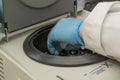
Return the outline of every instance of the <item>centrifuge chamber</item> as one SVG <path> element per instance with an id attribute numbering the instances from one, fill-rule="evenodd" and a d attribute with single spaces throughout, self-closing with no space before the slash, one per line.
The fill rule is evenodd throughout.
<path id="1" fill-rule="evenodd" d="M 89 50 L 85 49 L 74 50 L 68 51 L 62 50 L 61 54 L 59 56 L 51 55 L 47 49 L 47 40 L 48 34 L 51 29 L 55 24 L 50 24 L 52 25 L 43 26 L 45 27 L 41 28 L 34 32 L 25 40 L 24 45 L 23 47 L 25 52 L 27 56 L 36 61 L 42 63 L 54 66 L 61 66 L 65 67 L 78 66 L 88 65 L 104 61 L 108 59 L 108 58 L 105 57 L 97 54 Z"/>

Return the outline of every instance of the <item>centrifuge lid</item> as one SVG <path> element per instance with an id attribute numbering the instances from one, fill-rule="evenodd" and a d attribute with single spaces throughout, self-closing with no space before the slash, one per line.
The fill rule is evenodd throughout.
<path id="1" fill-rule="evenodd" d="M 43 8 L 51 5 L 57 1 L 55 0 L 20 0 L 21 2 L 30 7 L 37 8 Z"/>
<path id="2" fill-rule="evenodd" d="M 3 9 L 4 19 L 3 18 L 5 25 L 5 26 L 8 30 L 8 32 L 12 32 L 17 30 L 22 29 L 24 28 L 35 24 L 52 18 L 69 12 L 73 10 L 74 6 L 74 0 L 68 0 L 70 1 L 64 0 L 2 0 L 2 2 L 3 8 L 0 9 Z M 67 2 L 67 7 L 66 5 Z"/>

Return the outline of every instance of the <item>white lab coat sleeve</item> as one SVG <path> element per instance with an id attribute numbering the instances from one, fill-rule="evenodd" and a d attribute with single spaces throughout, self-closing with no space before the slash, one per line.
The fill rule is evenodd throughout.
<path id="1" fill-rule="evenodd" d="M 116 1 L 114 2 L 103 2 L 98 4 L 90 14 L 85 20 L 81 28 L 80 29 L 80 33 L 78 34 L 81 34 L 83 38 L 84 44 L 85 42 L 85 47 L 91 50 L 100 54 L 111 58 L 116 59 L 119 61 L 120 61 L 120 1 Z"/>

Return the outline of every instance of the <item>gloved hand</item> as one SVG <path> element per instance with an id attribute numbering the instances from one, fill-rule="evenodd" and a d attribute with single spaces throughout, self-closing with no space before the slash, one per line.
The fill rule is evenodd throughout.
<path id="1" fill-rule="evenodd" d="M 62 49 L 61 44 L 62 43 L 66 43 L 67 45 L 65 48 L 65 50 L 76 50 L 80 48 L 80 45 L 84 45 L 84 44 L 81 40 L 79 36 L 79 27 L 80 29 L 82 22 L 83 24 L 83 21 L 77 20 L 73 18 L 64 18 L 62 19 L 53 27 L 48 36 L 47 45 L 49 52 L 54 55 L 59 55 Z"/>

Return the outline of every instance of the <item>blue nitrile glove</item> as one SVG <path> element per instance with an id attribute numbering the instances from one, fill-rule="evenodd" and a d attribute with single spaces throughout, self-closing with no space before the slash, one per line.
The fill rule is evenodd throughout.
<path id="1" fill-rule="evenodd" d="M 70 50 L 75 50 L 79 49 L 81 45 L 85 45 L 84 44 L 81 40 L 79 36 L 79 29 L 81 26 L 83 22 L 84 21 L 77 20 L 73 18 L 64 18 L 62 19 L 53 27 L 48 36 L 47 45 L 49 52 L 54 55 L 59 55 L 62 49 L 60 43 L 66 43 L 68 44 L 65 49 Z"/>

